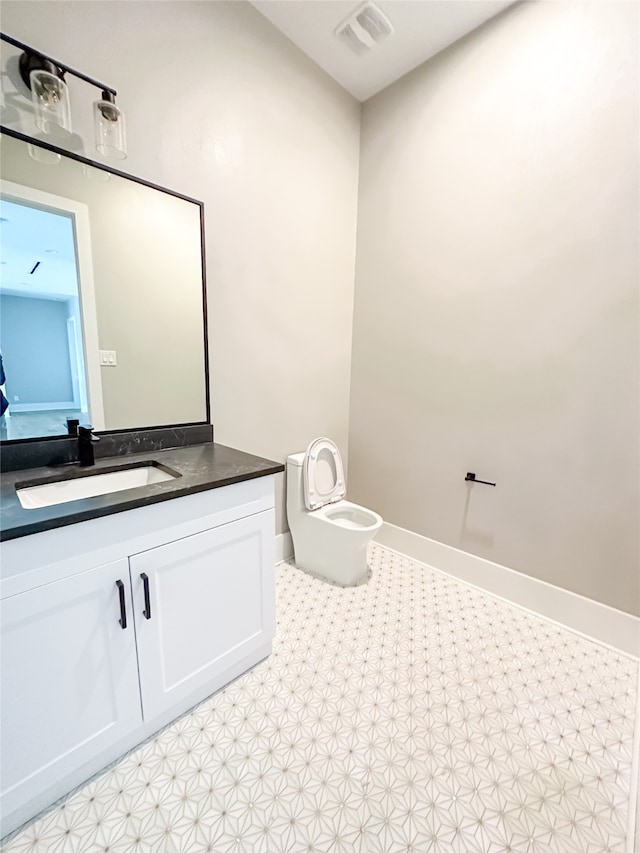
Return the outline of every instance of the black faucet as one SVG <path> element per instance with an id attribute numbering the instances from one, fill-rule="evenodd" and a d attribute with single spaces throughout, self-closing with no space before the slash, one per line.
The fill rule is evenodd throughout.
<path id="1" fill-rule="evenodd" d="M 93 434 L 93 429 L 90 425 L 86 427 L 78 426 L 78 441 L 79 463 L 80 467 L 92 466 L 95 464 L 93 443 L 99 441 L 99 437 Z"/>

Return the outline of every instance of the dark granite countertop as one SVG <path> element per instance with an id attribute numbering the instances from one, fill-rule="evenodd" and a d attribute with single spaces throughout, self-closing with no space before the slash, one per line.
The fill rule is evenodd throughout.
<path id="1" fill-rule="evenodd" d="M 98 459 L 94 466 L 86 468 L 72 466 L 32 468 L 3 473 L 0 494 L 0 540 L 8 540 L 123 511 L 284 471 L 281 464 L 215 443 L 197 445 Z M 23 509 L 16 492 L 16 485 L 34 485 L 62 479 L 70 479 L 137 466 L 152 461 L 166 467 L 181 475 L 174 479 L 108 494 L 35 509 Z"/>

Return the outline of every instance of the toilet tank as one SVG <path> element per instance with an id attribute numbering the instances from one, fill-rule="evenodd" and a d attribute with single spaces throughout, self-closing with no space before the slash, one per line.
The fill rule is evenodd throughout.
<path id="1" fill-rule="evenodd" d="M 291 528 L 291 517 L 306 510 L 304 502 L 303 475 L 303 463 L 305 456 L 304 452 L 292 454 L 287 457 L 286 490 L 287 513 L 289 520 L 289 525 Z"/>

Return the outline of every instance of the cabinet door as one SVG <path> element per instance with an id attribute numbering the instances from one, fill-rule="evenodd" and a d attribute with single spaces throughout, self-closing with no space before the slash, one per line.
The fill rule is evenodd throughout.
<path id="1" fill-rule="evenodd" d="M 1 678 L 2 700 L 1 723 L 2 756 L 1 760 L 2 812 L 5 816 L 59 783 L 64 778 L 142 723 L 127 559 L 123 559 L 3 600 L 0 605 L 1 631 Z M 125 630 L 120 624 L 120 594 L 116 581 L 121 581 L 128 622 Z"/>
<path id="2" fill-rule="evenodd" d="M 158 718 L 169 708 L 184 710 L 209 695 L 268 653 L 275 630 L 274 535 L 274 512 L 270 510 L 165 545 L 130 558 L 144 720 Z M 145 583 L 148 589 L 149 611 L 145 603 Z"/>

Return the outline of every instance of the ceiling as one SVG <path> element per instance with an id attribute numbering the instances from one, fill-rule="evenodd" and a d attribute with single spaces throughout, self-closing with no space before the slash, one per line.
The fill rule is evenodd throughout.
<path id="1" fill-rule="evenodd" d="M 357 0 L 250 0 L 255 8 L 317 64 L 360 101 L 364 101 L 510 5 L 515 0 L 373 0 L 391 22 L 395 31 L 387 39 L 378 43 L 371 51 L 359 55 L 353 52 L 334 35 L 334 29 L 363 4 Z"/>
<path id="2" fill-rule="evenodd" d="M 72 218 L 68 215 L 54 212 L 48 209 L 2 198 L 0 202 L 1 240 L 0 295 L 6 295 L 65 300 L 78 295 L 74 231 Z"/>

